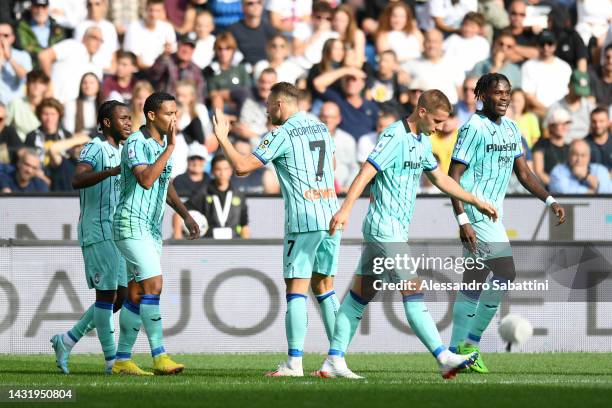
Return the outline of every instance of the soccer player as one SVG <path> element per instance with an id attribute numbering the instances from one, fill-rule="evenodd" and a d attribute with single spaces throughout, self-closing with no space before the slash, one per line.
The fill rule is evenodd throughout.
<path id="1" fill-rule="evenodd" d="M 142 296 L 136 300 L 136 308 L 126 311 L 125 330 L 122 323 L 117 353 L 117 371 L 121 371 L 121 363 L 130 360 L 133 342 L 127 337 L 135 330 L 130 330 L 130 326 L 136 328 L 137 322 L 128 323 L 129 311 L 133 319 L 137 319 L 139 312 L 149 343 L 154 361 L 154 373 L 160 375 L 181 373 L 185 365 L 174 362 L 166 353 L 163 343 L 161 314 L 159 305 L 162 288 L 161 254 L 162 244 L 162 222 L 166 203 L 172 207 L 183 219 L 192 239 L 199 237 L 199 227 L 180 200 L 170 180 L 172 165 L 172 155 L 175 146 L 177 105 L 173 96 L 163 92 L 155 92 L 147 98 L 144 105 L 146 124 L 128 138 L 121 154 L 121 193 L 114 218 L 113 231 L 115 243 L 126 260 L 128 278 L 137 282 Z"/>
<path id="2" fill-rule="evenodd" d="M 365 245 L 351 290 L 342 303 L 338 313 L 328 355 L 321 368 L 313 374 L 324 378 L 337 377 L 356 379 L 362 378 L 351 371 L 347 366 L 344 356 L 349 344 L 355 333 L 367 305 L 377 293 L 375 284 L 381 277 L 372 273 L 372 260 L 378 257 L 392 258 L 393 248 L 402 249 L 406 244 L 418 186 L 423 170 L 434 185 L 450 196 L 469 203 L 486 216 L 495 219 L 498 215 L 491 205 L 464 191 L 455 181 L 438 169 L 429 138 L 431 132 L 440 130 L 452 109 L 449 99 L 439 90 L 429 90 L 420 95 L 416 108 L 410 116 L 388 126 L 379 136 L 378 143 L 354 180 L 340 209 L 332 218 L 329 227 L 331 236 L 347 225 L 352 207 L 370 181 L 374 178 L 368 211 L 362 226 Z M 401 291 L 405 313 L 412 330 L 437 360 L 443 377 L 452 378 L 459 369 L 470 365 L 476 358 L 476 354 L 460 355 L 452 353 L 443 344 L 434 321 L 423 302 L 423 294 L 415 284 L 414 290 L 408 289 Z M 409 276 L 415 272 L 401 273 L 396 269 L 385 276 L 396 283 L 416 281 Z"/>
<path id="3" fill-rule="evenodd" d="M 87 284 L 96 290 L 96 301 L 83 315 L 74 327 L 65 333 L 54 335 L 51 340 L 56 356 L 57 365 L 65 374 L 69 374 L 68 363 L 69 355 L 75 344 L 88 332 L 95 327 L 103 350 L 106 362 L 106 372 L 110 372 L 115 358 L 115 345 L 112 313 L 120 307 L 126 294 L 127 278 L 124 260 L 117 249 L 112 238 L 112 221 L 119 195 L 121 145 L 131 133 L 131 119 L 129 109 L 125 104 L 115 101 L 108 101 L 99 106 L 98 123 L 102 132 L 102 138 L 95 138 L 83 148 L 72 183 L 75 188 L 79 189 L 80 201 L 80 213 L 78 229 L 78 238 L 83 254 Z M 113 303 L 119 305 L 114 308 Z"/>
<path id="4" fill-rule="evenodd" d="M 274 166 L 278 175 L 285 204 L 285 220 L 286 224 L 283 259 L 283 270 L 286 286 L 287 311 L 285 317 L 285 325 L 288 344 L 288 361 L 280 363 L 276 370 L 269 372 L 267 376 L 303 376 L 302 357 L 307 325 L 307 312 L 306 305 L 307 293 L 310 285 L 320 305 L 325 328 L 328 338 L 332 335 L 339 303 L 333 288 L 333 277 L 336 273 L 340 234 L 330 236 L 327 229 L 332 216 L 338 207 L 334 186 L 334 142 L 326 126 L 298 108 L 298 89 L 289 83 L 281 82 L 273 86 L 267 101 L 267 110 L 272 124 L 279 127 L 266 134 L 252 154 L 244 155 L 237 152 L 228 139 L 229 123 L 221 111 L 217 111 L 213 120 L 216 137 L 238 175 L 245 175 L 271 162 Z"/>
<path id="5" fill-rule="evenodd" d="M 516 123 L 504 116 L 510 103 L 511 86 L 507 77 L 498 73 L 482 75 L 475 87 L 476 98 L 483 102 L 482 110 L 478 111 L 462 126 L 452 155 L 449 173 L 463 188 L 492 203 L 500 214 L 500 222 L 493 223 L 475 211 L 472 205 L 463 203 L 453 198 L 452 203 L 460 228 L 460 239 L 473 255 L 483 258 L 487 267 L 483 270 L 470 270 L 463 274 L 463 282 L 484 283 L 491 272 L 490 282 L 509 282 L 515 280 L 515 269 L 508 237 L 502 222 L 503 216 L 503 202 L 512 170 L 525 188 L 549 206 L 561 225 L 565 220 L 564 209 L 549 195 L 529 168 L 522 151 L 521 134 Z M 495 289 L 492 284 L 488 290 L 461 291 L 457 293 L 453 310 L 453 325 L 450 349 L 463 353 L 479 352 L 479 341 L 496 312 L 506 291 Z M 480 353 L 477 362 L 469 369 L 479 373 L 489 372 Z"/>

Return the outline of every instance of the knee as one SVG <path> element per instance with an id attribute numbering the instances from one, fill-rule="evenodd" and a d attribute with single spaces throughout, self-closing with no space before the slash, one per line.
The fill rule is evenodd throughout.
<path id="1" fill-rule="evenodd" d="M 313 279 L 311 282 L 311 289 L 315 295 L 319 295 L 327 293 L 333 289 L 333 278 L 329 277 L 319 279 Z"/>

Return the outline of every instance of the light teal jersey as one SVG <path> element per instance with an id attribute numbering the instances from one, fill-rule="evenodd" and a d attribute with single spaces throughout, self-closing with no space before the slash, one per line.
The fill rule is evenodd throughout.
<path id="1" fill-rule="evenodd" d="M 120 193 L 120 183 L 121 175 L 109 177 L 95 185 L 79 190 L 80 204 L 80 213 L 78 227 L 78 239 L 81 246 L 86 246 L 113 238 L 112 231 L 113 218 Z M 85 145 L 80 155 L 79 162 L 89 164 L 95 173 L 119 166 L 121 155 L 121 145 L 115 147 L 107 141 L 97 137 Z"/>
<path id="2" fill-rule="evenodd" d="M 478 111 L 460 128 L 458 138 L 451 159 L 465 164 L 467 168 L 460 180 L 461 186 L 476 196 L 494 205 L 498 211 L 500 222 L 503 216 L 503 201 L 513 169 L 514 160 L 523 154 L 521 134 L 516 123 L 502 116 L 500 124 L 496 124 Z M 465 211 L 472 223 L 482 221 L 485 217 L 472 205 L 464 204 Z"/>
<path id="3" fill-rule="evenodd" d="M 121 157 L 121 192 L 119 202 L 115 214 L 113 227 L 115 240 L 121 240 L 127 238 L 153 238 L 157 240 L 161 239 L 162 233 L 162 222 L 166 204 L 166 196 L 172 168 L 172 158 L 169 159 L 160 176 L 153 184 L 152 188 L 147 190 L 140 186 L 132 170 L 136 166 L 153 164 L 166 148 L 167 140 L 164 134 L 163 145 L 154 140 L 144 126 L 128 138 L 123 149 Z"/>
<path id="4" fill-rule="evenodd" d="M 371 189 L 370 205 L 362 226 L 362 231 L 366 241 L 395 242 L 404 242 L 408 240 L 408 232 L 421 176 L 423 171 L 433 171 L 437 166 L 437 162 L 432 152 L 432 147 L 428 135 L 416 135 L 412 133 L 405 119 L 392 124 L 381 133 L 376 146 L 366 160 L 378 170 Z"/>
<path id="5" fill-rule="evenodd" d="M 326 126 L 303 112 L 298 112 L 290 117 L 282 126 L 268 133 L 253 153 L 263 164 L 273 163 L 280 182 L 281 191 L 285 201 L 285 212 L 286 232 L 293 233 L 328 230 L 331 218 L 339 208 L 334 186 L 333 156 L 335 149 L 334 142 Z"/>

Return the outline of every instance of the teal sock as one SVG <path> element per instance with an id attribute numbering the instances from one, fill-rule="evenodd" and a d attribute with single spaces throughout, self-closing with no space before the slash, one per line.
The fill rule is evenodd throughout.
<path id="1" fill-rule="evenodd" d="M 423 293 L 418 293 L 413 295 L 403 296 L 403 301 L 405 313 L 410 326 L 422 343 L 426 346 L 429 351 L 433 353 L 440 348 L 443 344 L 435 323 L 423 301 Z"/>
<path id="2" fill-rule="evenodd" d="M 71 340 L 76 343 L 86 334 L 92 330 L 95 326 L 94 321 L 94 312 L 95 306 L 91 305 L 84 313 L 79 320 L 67 333 Z"/>
<path id="3" fill-rule="evenodd" d="M 120 313 L 120 332 L 116 356 L 118 361 L 131 360 L 131 353 L 141 327 L 142 323 L 139 306 L 132 303 L 128 300 L 125 300 Z"/>
<path id="4" fill-rule="evenodd" d="M 332 291 L 316 296 L 321 309 L 321 313 L 327 336 L 329 342 L 331 342 L 333 335 L 334 328 L 337 314 L 340 306 L 338 299 L 334 290 L 330 290 Z"/>
<path id="5" fill-rule="evenodd" d="M 160 295 L 147 294 L 142 296 L 140 304 L 140 313 L 143 325 L 148 338 L 152 356 L 154 357 L 166 353 L 163 344 L 163 333 L 161 315 L 159 304 Z"/>
<path id="6" fill-rule="evenodd" d="M 476 310 L 476 314 L 472 321 L 467 338 L 467 342 L 474 345 L 478 345 L 483 333 L 486 329 L 495 315 L 502 300 L 506 292 L 505 290 L 497 289 L 493 289 L 493 282 L 504 283 L 508 282 L 507 278 L 493 276 L 489 282 L 489 288 L 482 291 Z"/>
<path id="7" fill-rule="evenodd" d="M 328 356 L 338 356 L 343 357 L 358 327 L 368 302 L 356 294 L 351 290 L 342 303 L 336 317 L 336 322 Z"/>
<path id="8" fill-rule="evenodd" d="M 476 293 L 459 291 L 457 293 L 453 308 L 453 320 L 452 331 L 449 349 L 453 352 L 456 352 L 457 346 L 467 338 L 473 317 L 475 316 L 478 300 L 479 292 Z"/>
<path id="9" fill-rule="evenodd" d="M 288 345 L 288 355 L 291 357 L 301 357 L 303 354 L 304 342 L 306 334 L 308 321 L 307 317 L 306 300 L 306 295 L 293 293 L 286 294 L 287 306 L 287 311 L 285 317 L 285 326 Z"/>
<path id="10" fill-rule="evenodd" d="M 116 355 L 114 331 L 113 310 L 113 303 L 98 301 L 95 304 L 94 314 L 93 318 L 98 336 L 104 355 L 106 361 L 114 360 Z"/>

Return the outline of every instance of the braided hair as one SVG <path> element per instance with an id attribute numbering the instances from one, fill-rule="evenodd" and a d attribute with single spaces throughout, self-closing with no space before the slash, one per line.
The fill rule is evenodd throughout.
<path id="1" fill-rule="evenodd" d="M 485 101 L 484 100 L 487 92 L 491 86 L 496 86 L 499 82 L 504 81 L 510 85 L 510 82 L 506 76 L 502 74 L 498 73 L 489 73 L 481 76 L 478 80 L 475 87 L 474 92 L 477 100 Z"/>

